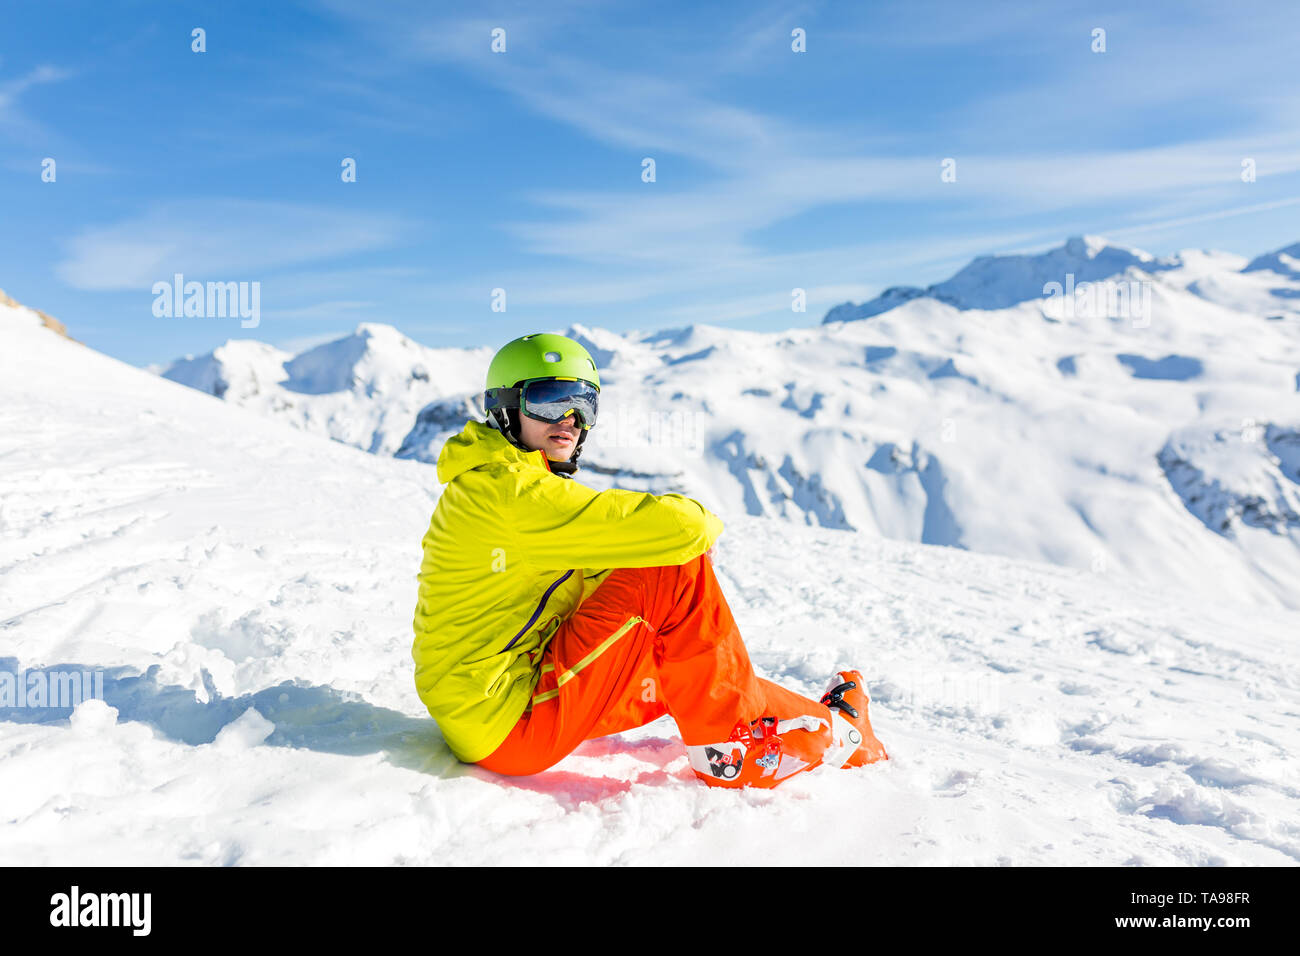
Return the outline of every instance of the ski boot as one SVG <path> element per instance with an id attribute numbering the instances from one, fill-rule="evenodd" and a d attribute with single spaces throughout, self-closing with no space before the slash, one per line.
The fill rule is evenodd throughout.
<path id="1" fill-rule="evenodd" d="M 737 788 L 746 786 L 773 788 L 795 773 L 815 767 L 832 743 L 832 726 L 826 718 L 813 715 L 803 715 L 781 721 L 773 716 L 766 716 L 750 722 L 738 721 L 726 742 L 686 747 L 690 764 L 699 779 L 710 785 Z"/>
<path id="2" fill-rule="evenodd" d="M 865 692 L 863 676 L 856 669 L 836 673 L 821 700 L 833 713 L 833 743 L 822 757 L 822 762 L 833 767 L 856 767 L 889 759 L 884 747 L 873 733 L 868 714 L 869 698 Z"/>

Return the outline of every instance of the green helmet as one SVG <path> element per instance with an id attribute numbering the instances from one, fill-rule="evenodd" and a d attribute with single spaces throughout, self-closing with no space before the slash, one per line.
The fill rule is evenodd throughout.
<path id="1" fill-rule="evenodd" d="M 509 391 L 522 384 L 548 379 L 576 380 L 590 383 L 595 389 L 600 390 L 599 374 L 594 361 L 583 345 L 566 336 L 550 333 L 532 333 L 509 342 L 498 351 L 490 363 L 485 384 L 484 405 L 488 410 L 489 422 L 514 445 L 523 450 L 530 450 L 521 440 L 518 392 Z M 550 467 L 553 472 L 570 477 L 577 469 L 577 462 L 589 428 L 585 425 L 579 430 L 572 457 L 566 462 L 551 462 Z"/>
<path id="2" fill-rule="evenodd" d="M 520 381 L 543 378 L 572 378 L 589 382 L 599 389 L 600 383 L 597 369 L 593 359 L 583 346 L 568 337 L 551 333 L 533 333 L 516 339 L 508 343 L 497 352 L 489 366 L 485 388 L 512 387 Z"/>

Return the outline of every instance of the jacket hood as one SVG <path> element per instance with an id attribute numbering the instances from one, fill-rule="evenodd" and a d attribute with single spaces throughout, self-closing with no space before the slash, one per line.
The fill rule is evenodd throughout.
<path id="1" fill-rule="evenodd" d="M 460 432 L 446 441 L 437 460 L 437 476 L 440 483 L 445 485 L 464 472 L 492 462 L 515 464 L 544 469 L 550 472 L 549 464 L 544 451 L 526 452 L 516 447 L 501 433 L 486 423 L 470 420 Z"/>

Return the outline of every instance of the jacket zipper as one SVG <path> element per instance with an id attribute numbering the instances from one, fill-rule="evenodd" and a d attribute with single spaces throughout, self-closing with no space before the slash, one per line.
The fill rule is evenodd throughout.
<path id="1" fill-rule="evenodd" d="M 537 620 L 554 590 L 573 574 L 573 570 L 571 569 L 549 586 L 532 615 L 524 626 L 506 646 L 503 650 L 509 650 L 533 625 Z"/>

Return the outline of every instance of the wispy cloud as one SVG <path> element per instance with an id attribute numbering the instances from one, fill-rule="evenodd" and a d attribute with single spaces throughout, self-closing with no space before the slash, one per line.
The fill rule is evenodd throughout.
<path id="1" fill-rule="evenodd" d="M 358 321 L 374 315 L 378 304 L 373 301 L 342 300 L 317 302 L 310 305 L 289 309 L 267 309 L 268 318 L 279 320 L 303 319 L 307 320 L 338 319 L 350 319 Z"/>
<path id="2" fill-rule="evenodd" d="M 575 267 L 560 274 L 544 269 L 511 269 L 492 277 L 431 284 L 423 289 L 427 297 L 463 311 L 486 307 L 488 285 L 502 285 L 509 290 L 511 306 L 529 309 L 535 315 L 552 312 L 561 326 L 574 309 L 605 309 L 610 317 L 600 320 L 617 326 L 623 308 L 630 307 L 675 323 L 718 323 L 784 315 L 788 324 L 805 324 L 806 316 L 819 317 L 826 309 L 850 299 L 862 301 L 881 291 L 881 285 L 868 282 L 845 283 L 842 279 L 871 272 L 923 283 L 944 277 L 970 260 L 970 249 L 1012 251 L 1027 244 L 1041 247 L 1060 240 L 1055 230 L 963 232 L 922 243 L 900 243 L 886 235 L 871 241 L 814 249 L 741 256 L 720 266 L 711 260 L 694 268 L 649 268 L 610 273 Z M 804 319 L 791 312 L 791 294 L 795 287 L 806 289 L 807 309 Z"/>
<path id="3" fill-rule="evenodd" d="M 41 65 L 18 77 L 0 81 L 0 130 L 9 138 L 26 142 L 42 139 L 42 127 L 22 110 L 20 102 L 24 94 L 33 87 L 62 81 L 74 75 L 73 71 L 50 65 Z"/>
<path id="4" fill-rule="evenodd" d="M 1233 234 L 1248 253 L 1249 230 L 1283 232 L 1300 188 L 1300 98 L 1287 70 L 1300 13 L 1237 0 L 1243 7 L 1188 0 L 1108 8 L 1107 0 L 1065 0 L 1051 6 L 928 0 L 886 5 L 767 0 L 732 6 L 619 0 L 485 0 L 468 14 L 423 0 L 294 0 L 305 29 L 236 51 L 227 44 L 197 59 L 156 25 L 117 34 L 122 55 L 75 58 L 84 83 L 61 85 L 57 101 L 39 88 L 71 76 L 56 66 L 0 75 L 0 140 L 43 119 L 86 148 L 0 153 L 0 165 L 31 171 L 31 156 L 55 155 L 74 189 L 88 161 L 163 173 L 119 178 L 47 228 L 66 237 L 55 275 L 83 290 L 143 290 L 179 271 L 198 281 L 262 280 L 262 309 L 293 335 L 381 320 L 440 335 L 540 322 L 651 326 L 655 321 L 809 325 L 830 305 L 867 298 L 888 284 L 937 282 L 978 254 L 1041 249 L 1077 233 L 1195 236 L 1186 246 Z M 148 104 L 170 92 L 179 106 L 204 98 L 204 120 L 155 128 Z M 340 189 L 337 163 L 345 155 L 359 158 L 360 183 Z M 488 312 L 492 288 L 508 290 L 510 316 Z M 1108 52 L 1094 56 L 1087 47 L 1093 26 L 1108 30 Z M 808 29 L 808 54 L 790 51 L 790 28 Z M 507 28 L 509 53 L 491 53 L 491 30 Z M 807 290 L 808 314 L 789 312 L 793 287 Z M 657 183 L 640 182 L 643 156 L 657 160 Z M 211 194 L 257 198 L 188 200 L 196 182 Z M 957 182 L 940 181 L 943 158 L 957 159 Z M 1239 179 L 1245 156 L 1257 161 L 1258 182 Z M 31 271 L 48 269 L 48 257 L 33 245 Z M 62 179 L 36 200 L 67 196 Z"/>
<path id="5" fill-rule="evenodd" d="M 0 83 L 0 114 L 15 107 L 18 99 L 27 89 L 37 85 L 60 81 L 73 75 L 71 71 L 48 65 L 42 65 L 17 78 Z"/>
<path id="6" fill-rule="evenodd" d="M 90 290 L 148 289 L 155 281 L 168 281 L 176 271 L 198 281 L 258 280 L 281 267 L 333 259 L 390 245 L 402 237 L 407 225 L 397 216 L 346 211 L 309 205 L 274 202 L 209 199 L 158 203 L 140 216 L 109 225 L 90 227 L 66 243 L 66 255 L 56 266 L 56 275 L 74 287 Z"/>
<path id="7" fill-rule="evenodd" d="M 817 125 L 799 115 L 773 116 L 709 94 L 700 77 L 716 69 L 716 58 L 701 57 L 692 72 L 683 58 L 677 71 L 648 72 L 620 63 L 605 63 L 564 53 L 563 44 L 541 42 L 564 30 L 592 31 L 573 6 L 549 23 L 527 13 L 464 21 L 375 10 L 365 15 L 408 54 L 453 63 L 542 114 L 615 148 L 643 150 L 658 158 L 658 183 L 642 185 L 630 173 L 628 190 L 535 190 L 528 194 L 545 215 L 502 224 L 527 252 L 589 264 L 686 270 L 761 258 L 765 248 L 757 236 L 818 208 L 899 201 L 997 207 L 999 215 L 1063 216 L 1073 210 L 1115 204 L 1156 206 L 1177 198 L 1221 205 L 1238 181 L 1244 141 L 1240 136 L 1186 134 L 1165 144 L 1117 145 L 1105 124 L 1141 103 L 1157 108 L 1236 77 L 1244 81 L 1255 62 L 1232 45 L 1247 34 L 1231 11 L 1194 10 L 1195 28 L 1145 20 L 1124 9 L 1108 12 L 1080 4 L 1064 10 L 1061 28 L 1044 32 L 1041 12 L 1011 8 L 989 11 L 944 3 L 885 10 L 871 24 L 875 44 L 927 46 L 998 44 L 1022 50 L 1077 46 L 1080 52 L 1043 81 L 985 93 L 975 102 L 958 89 L 941 108 L 956 128 L 1055 129 L 1064 121 L 1076 134 L 1066 142 L 1051 138 L 1026 148 L 1021 138 L 1003 151 L 957 150 L 958 182 L 940 184 L 938 154 L 864 152 L 862 134 L 850 122 Z M 1293 129 L 1258 125 L 1249 141 L 1250 153 L 1271 176 L 1300 172 L 1300 138 Z M 711 42 L 745 59 L 768 46 L 781 17 L 774 11 L 761 11 L 738 32 L 721 29 Z M 716 172 L 711 181 L 675 185 L 672 155 L 703 164 Z M 1161 69 L 1192 56 L 1211 56 L 1215 47 L 1231 61 L 1220 70 Z M 1087 60 L 1090 23 L 1110 26 L 1111 52 Z M 509 24 L 513 46 L 505 57 L 488 53 L 488 31 L 497 23 Z M 1271 42 L 1276 63 L 1285 62 L 1291 39 L 1280 32 Z"/>
<path id="8" fill-rule="evenodd" d="M 1121 239 L 1129 235 L 1165 231 L 1194 223 L 1219 220 L 1292 206 L 1300 205 L 1300 196 L 1279 200 L 1236 207 L 1208 212 L 1196 215 L 1145 223 L 1134 226 L 1126 225 L 1109 231 L 1109 235 Z"/>
<path id="9" fill-rule="evenodd" d="M 683 266 L 761 255 L 763 247 L 753 236 L 801 213 L 823 206 L 886 201 L 997 203 L 1000 213 L 1060 213 L 1083 206 L 1152 204 L 1199 189 L 1211 190 L 1220 204 L 1241 187 L 1240 143 L 1220 138 L 1145 149 L 1033 154 L 957 156 L 957 182 L 940 184 L 938 157 L 820 159 L 797 156 L 769 167 L 757 165 L 718 185 L 676 190 L 651 183 L 637 192 L 543 193 L 533 198 L 564 213 L 560 218 L 507 224 L 529 251 L 605 264 L 674 263 Z M 1300 146 L 1284 133 L 1256 143 L 1259 168 L 1277 176 L 1300 172 Z"/>

